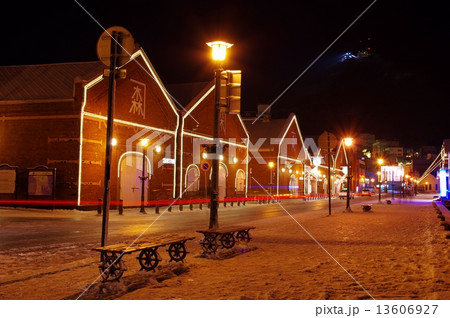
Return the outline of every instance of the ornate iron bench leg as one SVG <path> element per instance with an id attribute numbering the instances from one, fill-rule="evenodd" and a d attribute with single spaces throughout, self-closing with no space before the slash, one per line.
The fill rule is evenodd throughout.
<path id="1" fill-rule="evenodd" d="M 189 252 L 186 251 L 185 242 L 187 241 L 183 241 L 171 243 L 167 251 L 170 257 L 170 261 L 174 261 L 176 262 L 183 261 L 186 256 Z"/>
<path id="2" fill-rule="evenodd" d="M 109 253 L 107 252 L 101 252 L 101 262 L 99 266 L 99 270 L 104 282 L 105 281 L 110 281 L 119 280 L 127 269 L 123 260 L 122 259 L 122 255 L 118 255 L 114 252 Z"/>
<path id="3" fill-rule="evenodd" d="M 236 239 L 240 242 L 246 242 L 246 243 L 250 242 L 251 238 L 249 232 L 251 230 L 240 230 L 236 235 Z"/>
<path id="4" fill-rule="evenodd" d="M 204 233 L 204 237 L 200 242 L 201 245 L 204 251 L 204 253 L 210 254 L 211 253 L 215 253 L 218 247 L 217 240 L 218 233 Z"/>
<path id="5" fill-rule="evenodd" d="M 222 248 L 226 248 L 228 249 L 232 248 L 235 244 L 235 241 L 234 232 L 231 232 L 227 233 L 221 234 L 220 241 Z"/>
<path id="6" fill-rule="evenodd" d="M 157 266 L 161 260 L 160 256 L 157 252 L 157 247 L 155 248 L 151 248 L 143 250 L 141 252 L 137 258 L 141 266 L 141 270 L 145 270 L 147 271 L 154 270 Z"/>

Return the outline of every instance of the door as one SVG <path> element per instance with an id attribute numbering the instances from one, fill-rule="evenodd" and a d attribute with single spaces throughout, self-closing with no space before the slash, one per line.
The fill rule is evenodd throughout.
<path id="1" fill-rule="evenodd" d="M 123 206 L 139 206 L 141 203 L 141 196 L 142 182 L 140 177 L 142 176 L 142 154 L 133 152 L 122 156 L 120 163 L 119 162 L 120 168 L 120 183 L 119 198 L 123 200 Z M 145 180 L 144 189 L 144 201 L 148 200 L 147 199 L 148 187 L 148 180 Z M 147 164 L 145 168 L 145 176 L 148 176 L 148 172 L 150 167 L 146 157 Z"/>
<path id="2" fill-rule="evenodd" d="M 226 197 L 226 178 L 227 178 L 226 174 L 226 170 L 223 165 L 219 165 L 219 178 L 218 185 L 219 199 L 222 199 Z"/>

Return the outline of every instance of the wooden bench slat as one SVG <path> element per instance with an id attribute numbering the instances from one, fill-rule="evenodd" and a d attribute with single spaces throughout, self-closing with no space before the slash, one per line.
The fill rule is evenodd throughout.
<path id="1" fill-rule="evenodd" d="M 236 232 L 245 230 L 247 231 L 256 228 L 253 226 L 229 226 L 225 227 L 214 229 L 197 230 L 196 232 L 201 233 L 215 233 L 222 234 L 230 232 Z"/>
<path id="2" fill-rule="evenodd" d="M 195 236 L 168 235 L 158 236 L 159 237 L 150 238 L 145 241 L 139 241 L 130 246 L 131 243 L 122 243 L 100 247 L 94 248 L 93 250 L 102 252 L 103 251 L 107 252 L 126 253 L 131 253 L 142 250 L 168 245 L 173 243 L 195 239 Z"/>

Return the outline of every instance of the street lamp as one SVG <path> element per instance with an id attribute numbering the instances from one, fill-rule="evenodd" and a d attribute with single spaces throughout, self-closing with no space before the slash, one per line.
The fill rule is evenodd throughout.
<path id="1" fill-rule="evenodd" d="M 379 203 L 381 203 L 381 167 L 384 162 L 385 161 L 381 158 L 377 159 L 377 162 L 380 167 L 380 169 L 377 173 L 378 177 L 379 193 Z"/>
<path id="2" fill-rule="evenodd" d="M 350 207 L 350 182 L 352 177 L 350 174 L 350 165 L 348 157 L 347 159 L 347 197 L 346 208 L 344 212 L 352 212 L 351 208 Z M 353 138 L 352 138 L 346 137 L 348 138 L 344 138 L 344 145 L 350 149 L 350 148 L 353 143 Z"/>
<path id="3" fill-rule="evenodd" d="M 220 101 L 220 82 L 222 69 L 221 62 L 225 60 L 226 54 L 226 50 L 233 45 L 222 41 L 217 41 L 213 42 L 205 43 L 212 48 L 212 59 L 217 62 L 217 66 L 215 70 L 215 94 L 214 117 L 213 140 L 214 143 L 211 148 L 213 154 L 212 159 L 211 185 L 210 212 L 210 219 L 209 228 L 219 228 L 218 219 L 218 178 L 219 160 L 217 152 L 219 145 L 218 139 L 219 137 L 219 123 Z"/>
<path id="4" fill-rule="evenodd" d="M 149 144 L 149 140 L 147 139 L 143 139 L 141 140 L 142 152 L 142 174 L 140 178 L 141 180 L 141 205 L 139 213 L 146 214 L 145 208 L 144 205 L 145 196 L 144 195 L 145 181 L 147 178 L 147 176 L 145 176 L 145 160 L 146 158 L 145 151 Z"/>
<path id="5" fill-rule="evenodd" d="M 268 165 L 270 172 L 270 195 L 272 195 L 273 189 L 272 191 L 273 183 L 273 174 L 272 170 L 275 164 L 273 163 L 275 162 L 270 161 L 268 164 Z"/>

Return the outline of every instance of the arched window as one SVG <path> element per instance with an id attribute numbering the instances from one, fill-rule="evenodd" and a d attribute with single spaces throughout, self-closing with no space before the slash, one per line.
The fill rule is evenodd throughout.
<path id="1" fill-rule="evenodd" d="M 187 190 L 186 189 L 187 192 L 198 191 L 199 189 L 199 179 L 200 173 L 199 168 L 195 165 L 189 165 L 186 171 L 186 181 L 185 185 Z"/>
<path id="2" fill-rule="evenodd" d="M 245 190 L 246 183 L 245 176 L 245 172 L 241 169 L 237 171 L 236 176 L 236 192 L 244 192 Z"/>

